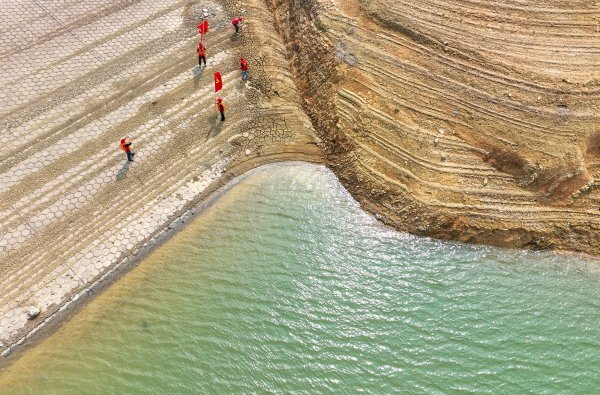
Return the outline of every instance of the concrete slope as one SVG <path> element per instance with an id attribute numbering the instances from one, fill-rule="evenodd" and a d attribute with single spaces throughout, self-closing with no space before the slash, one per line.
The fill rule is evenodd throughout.
<path id="1" fill-rule="evenodd" d="M 173 0 L 87 1 L 31 1 L 12 2 L 2 13 L 0 89 L 0 287 L 0 351 L 4 351 L 69 302 L 75 296 L 122 263 L 132 261 L 184 212 L 232 177 L 249 168 L 272 161 L 294 158 L 318 161 L 320 157 L 308 117 L 302 112 L 280 41 L 265 10 L 246 3 L 243 9 L 234 2 L 203 2 Z M 196 46 L 199 39 L 195 26 L 206 16 L 211 26 L 206 38 L 208 67 L 200 69 L 197 65 Z M 223 97 L 227 106 L 225 123 L 218 120 L 213 89 L 213 74 L 220 71 L 224 82 Z M 122 136 L 131 136 L 136 154 L 134 163 L 127 163 L 118 143 Z M 251 66 L 251 82 L 242 83 L 239 72 L 239 56 L 246 56 Z M 247 23 L 240 35 L 233 35 L 231 16 L 244 13 Z M 28 323 L 26 310 L 32 307 L 41 308 L 41 316 Z"/>

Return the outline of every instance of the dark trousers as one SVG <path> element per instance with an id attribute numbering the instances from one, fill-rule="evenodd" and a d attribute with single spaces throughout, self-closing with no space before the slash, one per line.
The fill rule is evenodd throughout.
<path id="1" fill-rule="evenodd" d="M 221 121 L 225 121 L 225 116 L 224 111 L 220 111 L 221 117 Z"/>
<path id="2" fill-rule="evenodd" d="M 202 61 L 204 61 L 204 65 L 206 66 L 206 61 L 205 56 L 200 56 L 198 57 L 199 61 L 199 66 L 203 65 L 202 64 Z"/>
<path id="3" fill-rule="evenodd" d="M 238 34 L 239 32 L 239 24 L 234 24 L 235 29 L 235 33 Z"/>
<path id="4" fill-rule="evenodd" d="M 133 156 L 135 155 L 134 153 L 130 151 L 126 151 L 127 156 L 127 160 L 129 161 L 133 161 Z"/>

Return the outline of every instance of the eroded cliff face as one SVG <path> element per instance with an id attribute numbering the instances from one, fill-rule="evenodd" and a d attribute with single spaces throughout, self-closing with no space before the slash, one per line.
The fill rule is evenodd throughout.
<path id="1" fill-rule="evenodd" d="M 293 73 L 306 111 L 320 135 L 327 158 L 348 189 L 367 208 L 395 227 L 422 235 L 512 247 L 555 248 L 598 253 L 600 249 L 600 194 L 596 180 L 600 177 L 600 13 L 596 2 L 524 1 L 512 0 L 501 2 L 435 0 L 415 3 L 408 0 L 266 0 L 287 47 Z"/>

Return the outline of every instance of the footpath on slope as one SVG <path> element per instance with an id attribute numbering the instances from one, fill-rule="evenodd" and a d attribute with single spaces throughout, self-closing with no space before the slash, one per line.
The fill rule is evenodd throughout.
<path id="1" fill-rule="evenodd" d="M 132 265 L 195 213 L 197 205 L 234 177 L 261 164 L 290 159 L 322 161 L 309 118 L 303 112 L 285 60 L 283 46 L 264 7 L 251 2 L 227 1 L 149 0 L 96 0 L 83 3 L 76 1 L 57 4 L 26 1 L 7 6 L 0 15 L 4 29 L 0 36 L 3 66 L 0 72 L 0 262 L 0 351 L 6 357 L 17 345 L 66 315 L 68 308 L 92 296 L 100 285 Z M 206 17 L 211 27 L 206 37 L 207 66 L 199 69 L 196 48 L 199 38 L 195 26 Z M 218 70 L 223 76 L 223 90 L 217 94 L 227 103 L 227 121 L 220 122 L 216 113 L 212 74 Z M 122 136 L 131 136 L 136 161 L 128 163 L 118 145 Z M 239 75 L 239 56 L 245 57 L 250 63 L 250 81 L 244 84 Z M 242 14 L 246 23 L 239 35 L 233 34 L 231 19 Z M 39 316 L 29 322 L 27 312 L 31 308 L 41 309 Z"/>

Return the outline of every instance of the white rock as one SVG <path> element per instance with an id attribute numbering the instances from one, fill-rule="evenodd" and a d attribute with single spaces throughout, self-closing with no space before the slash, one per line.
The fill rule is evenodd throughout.
<path id="1" fill-rule="evenodd" d="M 249 134 L 248 132 L 244 132 L 243 135 L 244 138 L 248 138 Z"/>
<path id="2" fill-rule="evenodd" d="M 245 151 L 245 155 L 250 155 L 251 154 L 251 150 L 250 149 L 246 149 Z"/>
<path id="3" fill-rule="evenodd" d="M 36 307 L 30 307 L 27 311 L 28 320 L 32 320 L 36 318 L 40 313 L 41 312 L 40 308 Z"/>
<path id="4" fill-rule="evenodd" d="M 439 138 L 435 138 L 434 140 L 434 144 L 436 147 L 439 143 Z"/>
<path id="5" fill-rule="evenodd" d="M 483 181 L 483 185 L 486 186 L 487 186 L 489 182 L 489 178 L 487 177 L 485 177 Z"/>

